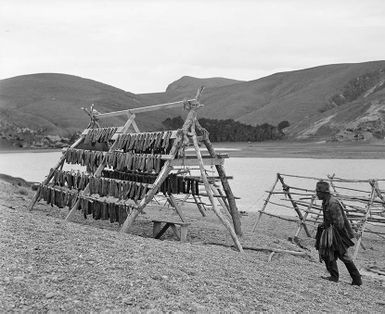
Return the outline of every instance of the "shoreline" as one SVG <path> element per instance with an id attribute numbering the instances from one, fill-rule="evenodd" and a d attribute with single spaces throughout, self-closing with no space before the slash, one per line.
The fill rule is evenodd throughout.
<path id="1" fill-rule="evenodd" d="M 381 141 L 368 143 L 360 143 L 348 142 L 344 143 L 336 142 L 301 142 L 275 141 L 273 142 L 223 142 L 213 143 L 214 148 L 219 152 L 226 153 L 231 157 L 242 158 L 302 158 L 325 159 L 385 159 L 385 141 Z M 61 152 L 62 149 L 47 148 L 41 149 L 3 149 L 0 146 L 0 154 L 25 153 L 40 153 Z"/>
<path id="2" fill-rule="evenodd" d="M 57 152 L 61 152 L 62 150 L 62 148 L 53 148 L 35 149 L 16 149 L 14 150 L 10 149 L 6 149 L 2 150 L 0 146 L 0 155 L 3 154 L 22 153 L 42 153 Z"/>
<path id="3" fill-rule="evenodd" d="M 318 142 L 297 142 L 281 141 L 279 142 L 264 142 L 258 143 L 236 142 L 231 142 L 213 143 L 214 147 L 228 148 L 228 150 L 223 149 L 221 152 L 227 152 L 230 157 L 251 158 L 301 158 L 324 159 L 385 159 L 385 142 L 360 143 Z"/>

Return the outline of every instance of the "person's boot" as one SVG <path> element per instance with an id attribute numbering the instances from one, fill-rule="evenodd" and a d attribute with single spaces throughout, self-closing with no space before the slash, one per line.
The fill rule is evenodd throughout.
<path id="1" fill-rule="evenodd" d="M 334 282 L 338 282 L 339 280 L 340 279 L 332 276 L 321 276 L 322 279 Z"/>
<path id="2" fill-rule="evenodd" d="M 351 261 L 345 263 L 347 269 L 349 273 L 352 278 L 352 281 L 351 285 L 355 285 L 360 286 L 362 285 L 362 281 L 361 276 L 359 272 L 354 263 Z"/>
<path id="3" fill-rule="evenodd" d="M 324 279 L 334 282 L 338 282 L 339 280 L 339 273 L 337 264 L 336 260 L 332 260 L 334 261 L 325 261 L 326 267 L 330 275 L 329 277 L 321 277 Z"/>

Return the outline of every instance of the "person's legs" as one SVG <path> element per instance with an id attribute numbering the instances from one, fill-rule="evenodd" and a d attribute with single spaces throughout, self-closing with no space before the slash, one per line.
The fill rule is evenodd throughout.
<path id="1" fill-rule="evenodd" d="M 326 267 L 331 276 L 329 279 L 329 280 L 337 282 L 339 279 L 339 273 L 337 264 L 337 260 L 335 259 L 331 261 L 325 261 Z"/>
<path id="2" fill-rule="evenodd" d="M 361 276 L 352 259 L 348 253 L 349 252 L 345 252 L 342 256 L 338 256 L 345 265 L 353 281 L 352 280 L 352 285 L 362 285 L 362 281 Z"/>

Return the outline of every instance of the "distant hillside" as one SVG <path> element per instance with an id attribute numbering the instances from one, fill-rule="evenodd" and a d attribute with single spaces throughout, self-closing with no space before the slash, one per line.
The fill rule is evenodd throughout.
<path id="1" fill-rule="evenodd" d="M 383 109 L 385 105 L 385 61 L 364 62 L 366 63 L 328 65 L 302 70 L 279 73 L 253 81 L 236 83 L 224 86 L 210 86 L 205 89 L 202 100 L 206 107 L 201 112 L 201 116 L 219 119 L 231 118 L 241 122 L 253 125 L 268 123 L 275 125 L 284 120 L 288 120 L 291 126 L 285 130 L 292 138 L 305 139 L 363 139 L 375 136 L 382 138 L 385 134 L 385 119 Z M 163 101 L 171 101 L 185 96 L 186 85 L 178 94 L 176 89 L 168 89 L 163 94 L 137 95 L 146 103 L 156 103 L 157 97 Z M 178 80 L 169 86 L 179 86 Z M 191 84 L 191 89 L 196 86 L 195 82 Z M 373 121 L 368 124 L 367 119 Z M 191 91 L 190 95 L 195 93 Z"/>
<path id="2" fill-rule="evenodd" d="M 8 118 L 18 125 L 34 129 L 39 128 L 44 128 L 51 134 L 68 135 L 76 130 L 83 129 L 87 126 L 89 120 L 87 115 L 81 109 L 81 107 L 88 107 L 93 103 L 99 112 L 124 109 L 141 106 L 141 102 L 135 95 L 105 84 L 75 76 L 62 74 L 43 73 L 30 75 L 20 76 L 0 81 L 0 109 L 3 114 L 7 114 Z M 112 122 L 121 124 L 121 118 Z"/>
<path id="3" fill-rule="evenodd" d="M 198 90 L 201 86 L 205 86 L 206 90 L 208 88 L 222 87 L 244 82 L 242 81 L 224 78 L 217 77 L 213 78 L 196 78 L 188 76 L 184 76 L 179 79 L 175 81 L 168 85 L 165 92 L 161 93 L 138 94 L 143 103 L 150 104 L 167 103 L 165 102 L 180 100 L 184 98 L 193 98 Z M 175 112 L 171 110 L 170 113 Z"/>
<path id="4" fill-rule="evenodd" d="M 284 130 L 292 139 L 311 139 L 358 140 L 375 138 L 384 139 L 385 132 L 385 60 L 362 63 L 327 65 L 302 70 L 277 73 L 260 79 L 247 82 L 222 78 L 210 78 L 202 79 L 185 76 L 170 84 L 164 93 L 133 94 L 99 82 L 71 75 L 47 73 L 27 75 L 0 80 L 0 145 L 11 137 L 21 142 L 26 138 L 33 139 L 37 134 L 46 135 L 57 135 L 67 138 L 59 140 L 66 143 L 74 133 L 84 129 L 89 124 L 88 116 L 80 109 L 94 104 L 98 111 L 105 112 L 173 101 L 194 97 L 198 87 L 202 85 L 206 86 L 201 100 L 205 106 L 199 113 L 200 117 L 216 119 L 231 119 L 254 126 L 266 123 L 277 125 L 282 121 L 289 121 L 290 127 Z M 185 114 L 182 109 L 171 109 L 138 115 L 137 120 L 141 130 L 162 130 L 161 121 Z M 116 125 L 121 125 L 126 117 L 112 119 L 106 122 Z M 47 141 L 59 141 L 51 136 Z"/>

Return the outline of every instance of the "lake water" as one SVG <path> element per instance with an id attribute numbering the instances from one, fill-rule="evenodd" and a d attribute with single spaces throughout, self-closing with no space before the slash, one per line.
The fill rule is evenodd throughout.
<path id="1" fill-rule="evenodd" d="M 240 197 L 237 203 L 240 210 L 255 211 L 261 208 L 266 195 L 265 191 L 271 189 L 276 177 L 276 173 L 292 174 L 313 177 L 326 178 L 328 174 L 336 173 L 336 176 L 349 179 L 356 179 L 385 178 L 385 161 L 381 159 L 317 159 L 295 158 L 230 158 L 225 161 L 225 167 L 227 175 L 233 176 L 233 180 L 230 181 L 230 185 L 233 191 L 234 195 Z M 63 153 L 59 152 L 35 153 L 27 153 L 12 153 L 0 154 L 0 173 L 4 173 L 12 176 L 24 178 L 25 180 L 32 181 L 41 182 L 48 173 L 50 168 L 54 167 Z M 303 182 L 299 179 L 288 178 L 286 183 L 297 183 L 310 189 L 314 189 L 314 181 Z M 65 169 L 73 167 L 68 165 Z"/>

